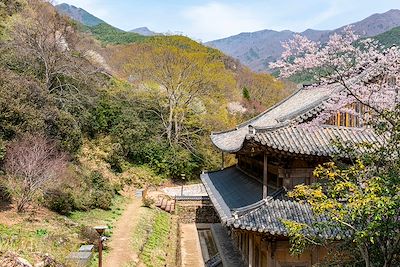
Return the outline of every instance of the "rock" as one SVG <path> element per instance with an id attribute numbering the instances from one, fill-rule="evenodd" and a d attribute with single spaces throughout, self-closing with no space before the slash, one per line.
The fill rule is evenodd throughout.
<path id="1" fill-rule="evenodd" d="M 3 267 L 32 267 L 32 265 L 25 259 L 12 252 L 7 252 L 7 253 L 3 255 L 0 259 L 0 266 Z"/>
<path id="2" fill-rule="evenodd" d="M 47 254 L 45 254 L 41 256 L 42 261 L 34 265 L 34 267 L 64 267 L 64 265 L 59 263 L 49 255 Z"/>

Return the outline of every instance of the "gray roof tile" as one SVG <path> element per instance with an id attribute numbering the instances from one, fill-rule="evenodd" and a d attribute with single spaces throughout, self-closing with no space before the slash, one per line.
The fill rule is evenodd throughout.
<path id="1" fill-rule="evenodd" d="M 254 141 L 264 146 L 272 148 L 281 151 L 305 155 L 330 156 L 338 152 L 337 148 L 334 144 L 334 142 L 338 142 L 345 147 L 349 146 L 353 146 L 358 143 L 369 143 L 375 145 L 380 145 L 384 143 L 384 137 L 376 135 L 372 129 L 364 128 L 357 128 L 330 126 L 328 125 L 309 127 L 309 128 L 302 126 L 293 126 L 289 125 L 275 130 L 268 129 L 256 128 L 255 133 L 246 135 L 246 141 Z"/>
<path id="2" fill-rule="evenodd" d="M 302 122 L 322 110 L 325 102 L 333 92 L 341 89 L 336 85 L 328 85 L 324 87 L 310 89 L 302 88 L 286 99 L 275 105 L 259 115 L 250 120 L 239 125 L 235 129 L 227 131 L 214 133 L 211 135 L 211 139 L 215 146 L 223 151 L 230 152 L 236 152 L 241 149 L 244 140 L 249 131 L 247 126 L 251 125 L 257 127 L 276 127 L 285 122 Z"/>
<path id="3" fill-rule="evenodd" d="M 204 173 L 200 176 L 209 196 L 223 223 L 238 229 L 243 229 L 265 233 L 273 235 L 287 236 L 288 232 L 281 220 L 290 220 L 310 225 L 325 219 L 314 215 L 309 205 L 291 200 L 284 196 L 286 190 L 282 189 L 276 191 L 266 198 L 262 200 L 262 185 L 235 167 L 231 167 L 217 172 Z M 327 238 L 338 239 L 343 233 L 337 228 L 323 230 L 313 229 L 309 229 L 307 234 L 314 235 L 321 235 Z"/>
<path id="4" fill-rule="evenodd" d="M 233 219 L 228 221 L 228 225 L 238 229 L 243 229 L 265 233 L 272 235 L 288 236 L 288 232 L 283 222 L 285 220 L 293 221 L 306 224 L 310 226 L 326 220 L 325 218 L 313 215 L 310 205 L 289 200 L 284 200 L 269 198 L 263 205 L 240 216 L 237 216 Z M 311 235 L 323 236 L 330 239 L 338 239 L 349 233 L 345 233 L 339 228 L 334 226 L 322 229 L 310 228 L 305 233 Z"/>

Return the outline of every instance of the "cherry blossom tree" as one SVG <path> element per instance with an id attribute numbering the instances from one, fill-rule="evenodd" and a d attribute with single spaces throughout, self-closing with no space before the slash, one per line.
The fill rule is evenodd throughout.
<path id="1" fill-rule="evenodd" d="M 399 156 L 400 140 L 400 110 L 398 90 L 400 83 L 400 48 L 395 46 L 386 48 L 371 39 L 360 39 L 352 32 L 351 27 L 347 27 L 342 34 L 333 34 L 326 44 L 315 43 L 300 35 L 283 44 L 285 50 L 281 59 L 271 65 L 281 70 L 281 77 L 288 77 L 300 73 L 313 77 L 313 83 L 308 90 L 321 86 L 333 88 L 331 97 L 326 104 L 326 109 L 310 124 L 324 123 L 329 117 L 338 112 L 355 112 L 349 108 L 352 103 L 360 103 L 368 108 L 371 115 L 368 124 L 375 134 L 383 137 L 384 145 L 358 144 L 352 148 L 340 151 L 347 153 L 349 159 L 345 161 L 337 159 L 318 167 L 314 172 L 317 182 L 312 185 L 299 185 L 288 195 L 311 206 L 315 215 L 329 218 L 325 222 L 308 225 L 289 221 L 284 222 L 289 231 L 293 252 L 299 253 L 311 245 L 332 245 L 332 241 L 319 236 L 308 236 L 304 234 L 309 228 L 318 229 L 326 227 L 340 229 L 344 246 L 337 251 L 339 262 L 330 262 L 328 266 L 360 266 L 361 262 L 365 267 L 380 266 L 400 266 L 400 160 Z M 360 148 L 364 148 L 362 154 Z"/>
<path id="2" fill-rule="evenodd" d="M 326 120 L 331 114 L 339 111 L 344 112 L 354 112 L 348 108 L 350 104 L 358 102 L 366 106 L 376 115 L 382 115 L 386 111 L 394 109 L 399 100 L 398 90 L 400 83 L 399 73 L 400 69 L 400 49 L 396 46 L 386 48 L 382 46 L 375 40 L 369 38 L 360 40 L 358 36 L 353 33 L 352 26 L 347 26 L 342 34 L 333 34 L 326 44 L 312 41 L 301 35 L 296 35 L 293 40 L 283 43 L 284 51 L 281 59 L 274 63 L 269 67 L 280 69 L 281 77 L 286 78 L 299 73 L 307 74 L 313 78 L 314 84 L 310 86 L 310 90 L 318 86 L 331 86 L 336 83 L 342 87 L 334 92 L 331 99 L 327 102 L 325 111 L 316 119 L 315 123 L 320 123 Z"/>

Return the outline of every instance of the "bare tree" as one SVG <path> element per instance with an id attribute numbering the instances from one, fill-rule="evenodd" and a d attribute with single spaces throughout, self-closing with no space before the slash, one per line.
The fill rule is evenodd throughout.
<path id="1" fill-rule="evenodd" d="M 51 183 L 57 182 L 62 176 L 66 169 L 67 160 L 66 155 L 58 150 L 56 144 L 42 135 L 38 134 L 34 135 L 30 134 L 26 134 L 15 140 L 7 147 L 5 161 L 6 176 L 8 189 L 13 197 L 17 202 L 17 208 L 19 212 L 24 211 L 34 198 L 36 196 L 43 191 L 44 188 Z"/>
<path id="2" fill-rule="evenodd" d="M 75 26 L 70 20 L 56 12 L 56 10 L 47 1 L 41 0 L 28 0 L 26 5 L 19 15 L 12 19 L 7 33 L 8 41 L 3 43 L 4 48 L 12 51 L 14 56 L 10 60 L 14 65 L 19 64 L 18 68 L 20 68 L 35 75 L 41 79 L 46 89 L 52 94 L 63 107 L 69 101 L 79 102 L 82 92 L 83 87 L 88 87 L 97 81 L 97 75 L 100 70 L 93 65 L 85 56 L 87 51 L 81 47 L 81 43 L 86 39 L 78 33 Z"/>

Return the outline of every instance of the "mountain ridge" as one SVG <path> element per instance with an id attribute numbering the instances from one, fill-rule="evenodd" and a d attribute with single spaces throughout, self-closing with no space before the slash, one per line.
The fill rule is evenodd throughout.
<path id="1" fill-rule="evenodd" d="M 400 26 L 400 10 L 396 9 L 392 9 L 383 13 L 375 13 L 364 19 L 338 28 L 333 30 L 322 30 L 308 29 L 299 33 L 288 30 L 277 31 L 268 29 L 252 32 L 246 32 L 216 40 L 206 42 L 205 45 L 218 49 L 227 54 L 237 59 L 255 71 L 268 71 L 268 64 L 273 61 L 279 58 L 283 50 L 281 43 L 293 38 L 294 34 L 300 34 L 314 41 L 326 42 L 331 34 L 341 32 L 347 25 L 353 25 L 353 31 L 363 37 L 370 37 L 381 34 L 394 28 Z"/>
<path id="2" fill-rule="evenodd" d="M 128 32 L 132 32 L 135 33 L 145 36 L 149 36 L 162 35 L 159 33 L 155 32 L 151 30 L 147 27 L 143 26 L 145 27 L 140 27 L 133 29 Z"/>
<path id="3" fill-rule="evenodd" d="M 102 23 L 106 23 L 106 22 L 95 16 L 83 9 L 75 6 L 64 3 L 60 3 L 62 4 L 55 5 L 55 8 L 61 13 L 68 16 L 77 21 L 78 21 L 84 25 L 89 26 L 96 26 Z"/>
<path id="4" fill-rule="evenodd" d="M 66 3 L 62 3 L 54 6 L 60 13 L 65 15 L 82 24 L 85 26 L 94 27 L 98 26 L 101 24 L 105 24 L 110 26 L 116 29 L 124 31 L 113 26 L 101 19 L 97 17 L 83 9 Z M 151 36 L 162 35 L 162 34 L 152 31 L 147 27 L 139 27 L 126 32 L 131 33 L 135 33 L 144 36 Z"/>

